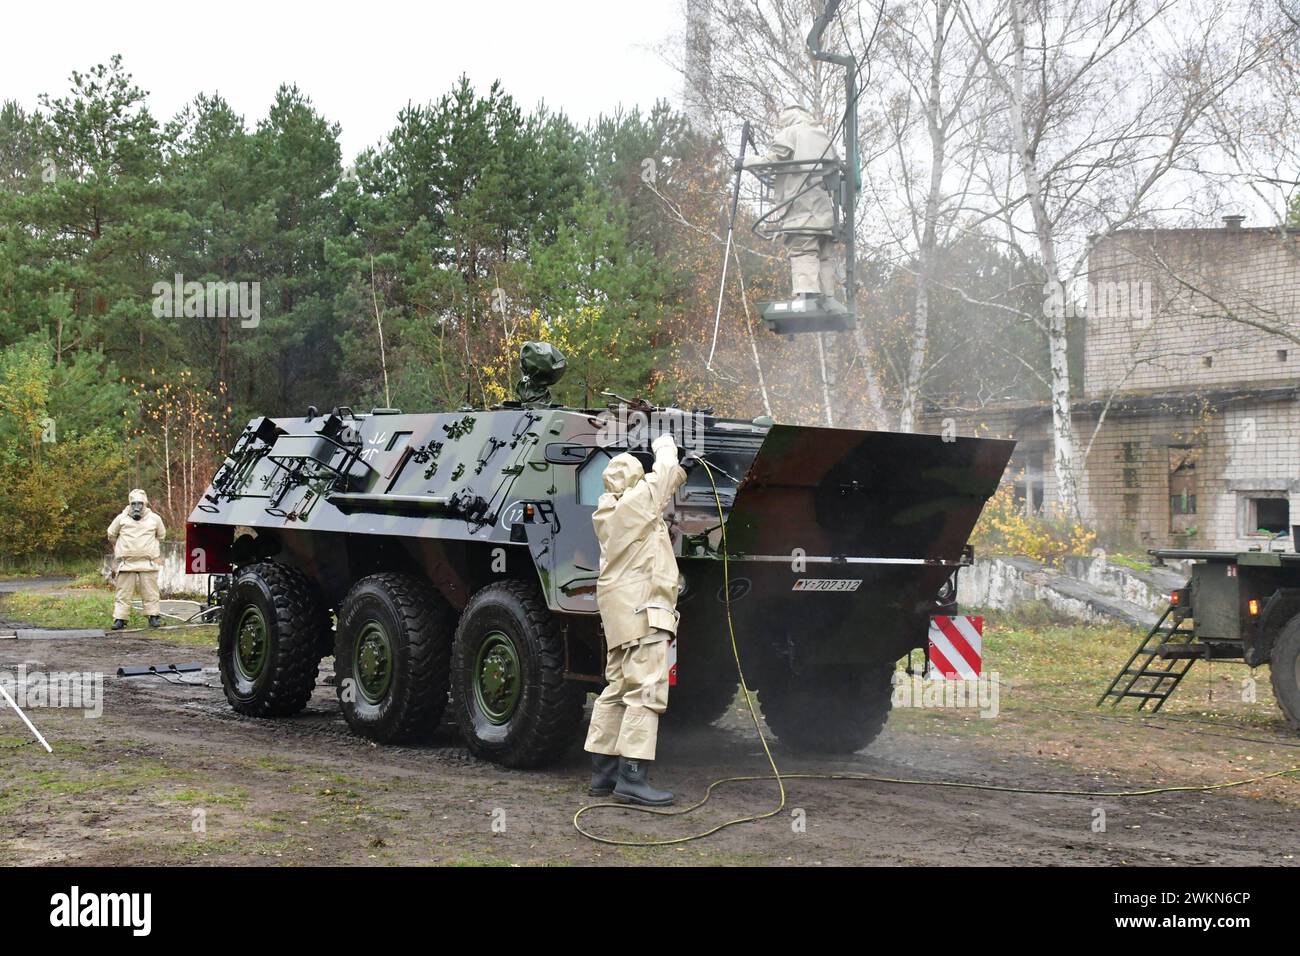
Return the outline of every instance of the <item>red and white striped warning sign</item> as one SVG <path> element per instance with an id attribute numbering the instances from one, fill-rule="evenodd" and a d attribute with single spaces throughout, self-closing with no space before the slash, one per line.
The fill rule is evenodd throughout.
<path id="1" fill-rule="evenodd" d="M 929 656 L 933 671 L 939 676 L 949 679 L 973 679 L 979 676 L 981 669 L 983 617 L 978 616 L 947 616 L 935 615 L 930 618 L 929 641 Z"/>

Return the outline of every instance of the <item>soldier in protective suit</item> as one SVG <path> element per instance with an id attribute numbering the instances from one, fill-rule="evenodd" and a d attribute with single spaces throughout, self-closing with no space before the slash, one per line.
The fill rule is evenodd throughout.
<path id="1" fill-rule="evenodd" d="M 817 162 L 837 162 L 839 157 L 824 128 L 807 109 L 796 105 L 786 107 L 779 116 L 777 133 L 766 154 L 746 161 L 746 167 L 775 163 L 797 162 L 805 165 L 775 172 L 775 210 L 780 216 L 779 229 L 790 258 L 793 297 L 800 298 L 823 296 L 835 300 L 836 286 L 833 246 L 834 208 L 831 194 L 822 180 L 828 168 L 816 166 Z"/>
<path id="2" fill-rule="evenodd" d="M 114 544 L 114 566 L 117 588 L 114 606 L 112 630 L 121 630 L 127 622 L 134 594 L 138 590 L 151 628 L 160 626 L 160 596 L 158 580 L 161 558 L 160 542 L 165 539 L 166 529 L 160 516 L 149 508 L 146 493 L 140 489 L 130 491 L 127 508 L 115 517 L 107 530 L 107 536 Z"/>
<path id="3" fill-rule="evenodd" d="M 666 710 L 668 695 L 668 642 L 675 636 L 678 616 L 676 609 L 679 576 L 671 538 L 662 513 L 686 479 L 672 435 L 661 435 L 652 443 L 654 465 L 649 475 L 635 456 L 625 453 L 613 457 L 603 472 L 604 494 L 600 497 L 592 519 L 600 546 L 600 569 L 597 584 L 597 601 L 607 645 L 606 686 L 594 705 L 585 749 L 594 755 L 590 793 L 649 806 L 672 804 L 673 795 L 650 786 L 647 767 L 655 758 L 659 716 Z"/>

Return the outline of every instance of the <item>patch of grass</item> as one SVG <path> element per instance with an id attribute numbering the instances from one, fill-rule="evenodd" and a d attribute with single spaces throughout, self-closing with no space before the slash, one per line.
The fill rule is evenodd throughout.
<path id="1" fill-rule="evenodd" d="M 105 578 L 100 567 L 96 565 L 94 569 L 86 571 L 75 576 L 73 581 L 68 584 L 68 588 L 85 589 L 90 589 L 111 592 L 115 590 L 111 581 Z"/>
<path id="2" fill-rule="evenodd" d="M 201 647 L 215 647 L 218 640 L 218 627 L 214 625 L 203 625 L 171 629 L 155 630 L 147 632 L 149 637 L 179 645 Z"/>
<path id="3" fill-rule="evenodd" d="M 7 594 L 0 598 L 0 616 L 40 627 L 63 628 L 105 628 L 112 624 L 114 596 L 111 592 L 90 592 L 64 595 L 27 592 Z M 129 627 L 147 627 L 147 618 L 133 609 L 127 623 Z"/>
<path id="4" fill-rule="evenodd" d="M 107 629 L 112 623 L 114 597 L 112 591 L 88 591 L 84 593 L 68 594 L 49 594 L 37 592 L 19 592 L 0 596 L 0 617 L 38 627 Z M 151 637 L 171 643 L 192 646 L 213 647 L 217 641 L 217 625 L 204 625 L 182 628 L 148 629 L 147 617 L 133 607 L 127 622 L 128 629 L 141 628 Z M 165 617 L 164 624 L 179 623 Z"/>
<path id="5" fill-rule="evenodd" d="M 1137 572 L 1146 572 L 1151 570 L 1155 566 L 1148 561 L 1138 558 L 1122 554 L 1108 554 L 1106 556 L 1107 563 L 1121 566 Z"/>
<path id="6" fill-rule="evenodd" d="M 177 770 L 157 761 L 149 761 L 131 765 L 89 769 L 72 766 L 60 766 L 33 770 L 22 775 L 21 780 L 16 775 L 0 789 L 0 815 L 43 797 L 55 796 L 75 799 L 92 794 L 97 801 L 109 797 L 125 795 L 155 784 L 194 777 L 193 772 Z"/>
<path id="7" fill-rule="evenodd" d="M 98 556 L 77 558 L 65 558 L 46 556 L 30 556 L 18 559 L 0 556 L 0 579 L 21 579 L 50 576 L 69 577 L 76 579 L 93 575 L 97 576 L 102 559 Z"/>
<path id="8" fill-rule="evenodd" d="M 1074 619 L 1067 617 L 1043 601 L 1027 601 L 1010 610 L 971 608 L 963 608 L 963 613 L 981 616 L 985 619 L 986 627 L 992 626 L 997 628 L 1026 631 L 1055 627 L 1067 627 L 1077 623 Z"/>
<path id="9" fill-rule="evenodd" d="M 204 806 L 227 806 L 241 809 L 246 805 L 248 797 L 247 791 L 238 791 L 234 793 L 219 793 L 198 788 L 187 788 L 164 795 L 163 800 L 174 802 L 188 803 Z"/>
<path id="10" fill-rule="evenodd" d="M 1017 617 L 995 612 L 985 619 L 983 665 L 986 672 L 998 672 L 1004 685 L 1001 703 L 1004 709 L 1031 711 L 1046 706 L 1047 717 L 1052 706 L 1093 713 L 1096 701 L 1143 638 L 1143 630 L 1122 624 L 1089 625 L 1083 624 L 1027 625 Z M 1242 682 L 1250 678 L 1251 670 L 1239 662 L 1215 662 L 1211 665 L 1198 662 L 1160 712 L 1160 716 L 1190 715 L 1231 719 L 1255 726 L 1276 725 L 1281 718 L 1273 699 L 1267 671 L 1261 670 L 1254 674 L 1255 702 L 1243 701 Z M 1131 715 L 1134 705 L 1120 704 L 1118 714 Z"/>

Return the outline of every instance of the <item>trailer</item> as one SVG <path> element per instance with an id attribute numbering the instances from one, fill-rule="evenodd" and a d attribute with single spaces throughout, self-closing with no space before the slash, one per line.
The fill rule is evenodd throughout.
<path id="1" fill-rule="evenodd" d="M 1274 697 L 1292 727 L 1300 730 L 1300 553 L 1273 550 L 1227 551 L 1172 549 L 1156 549 L 1149 552 L 1158 561 L 1174 560 L 1191 561 L 1191 579 L 1171 593 L 1169 605 L 1101 696 L 1097 704 L 1136 700 L 1139 711 L 1158 712 L 1198 659 L 1241 661 L 1252 667 L 1269 666 Z"/>

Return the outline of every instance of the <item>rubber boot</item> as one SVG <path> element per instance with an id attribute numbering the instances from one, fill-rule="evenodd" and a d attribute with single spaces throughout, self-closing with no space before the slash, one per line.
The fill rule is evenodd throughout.
<path id="1" fill-rule="evenodd" d="M 148 623 L 151 628 L 157 628 L 161 626 L 161 618 L 157 615 L 148 617 Z"/>
<path id="2" fill-rule="evenodd" d="M 618 780 L 619 757 L 597 753 L 592 753 L 592 775 L 588 793 L 593 796 L 606 797 L 612 793 Z"/>
<path id="3" fill-rule="evenodd" d="M 124 628 L 127 622 L 122 619 L 114 619 L 110 630 L 120 630 Z"/>
<path id="4" fill-rule="evenodd" d="M 613 791 L 613 796 L 621 801 L 647 806 L 668 806 L 674 802 L 674 795 L 670 792 L 659 790 L 650 785 L 648 779 L 649 766 L 653 761 L 619 758 L 618 781 Z"/>

